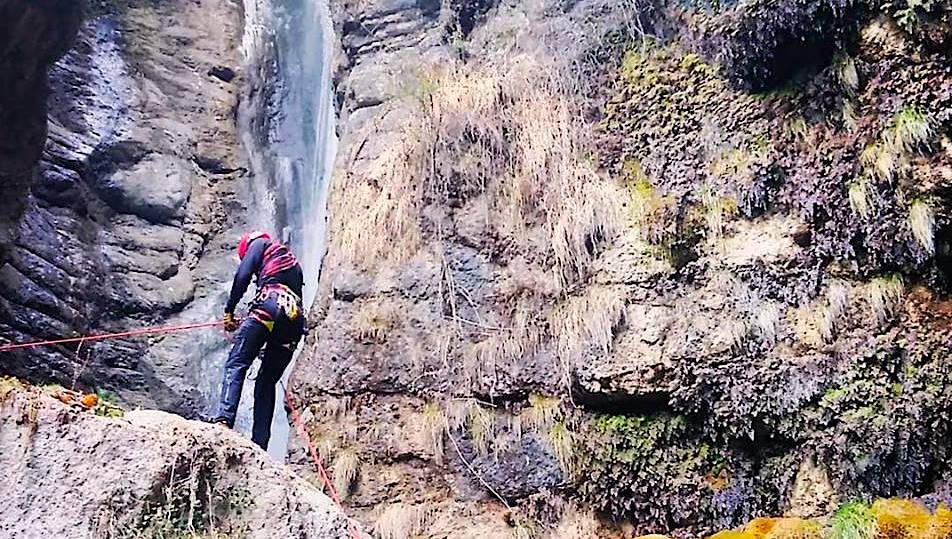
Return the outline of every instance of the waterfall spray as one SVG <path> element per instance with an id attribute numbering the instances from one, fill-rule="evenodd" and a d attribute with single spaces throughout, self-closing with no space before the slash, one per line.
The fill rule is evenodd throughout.
<path id="1" fill-rule="evenodd" d="M 258 92 L 243 109 L 240 127 L 244 144 L 251 158 L 253 173 L 249 188 L 253 211 L 249 222 L 276 232 L 297 254 L 305 273 L 304 306 L 309 309 L 317 293 L 318 278 L 325 247 L 326 203 L 336 150 L 335 113 L 331 79 L 331 42 L 333 35 L 326 0 L 246 0 L 245 54 L 249 64 L 259 66 L 253 73 L 262 78 L 261 84 L 266 91 Z M 286 454 L 289 429 L 287 417 L 282 407 L 283 390 L 280 385 L 269 453 L 281 459 Z M 241 431 L 250 428 L 251 384 L 246 384 L 237 426 Z"/>

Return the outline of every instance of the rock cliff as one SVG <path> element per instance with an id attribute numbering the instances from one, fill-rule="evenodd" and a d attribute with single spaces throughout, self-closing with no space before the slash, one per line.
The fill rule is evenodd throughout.
<path id="1" fill-rule="evenodd" d="M 295 368 L 293 390 L 304 400 L 306 427 L 352 512 L 380 537 L 631 537 L 642 532 L 694 537 L 766 516 L 818 517 L 850 499 L 902 496 L 944 501 L 949 470 L 950 184 L 952 180 L 952 37 L 949 2 L 834 0 L 775 2 L 333 0 L 330 6 L 337 37 L 335 83 L 341 142 L 330 205 L 329 248 L 308 340 Z M 239 39 L 267 46 L 247 12 L 228 0 L 99 2 L 81 23 L 77 3 L 0 1 L 1 117 L 11 128 L 0 135 L 0 336 L 20 340 L 216 314 L 230 271 L 226 246 L 253 200 L 234 115 L 238 104 L 264 111 L 282 88 L 272 77 L 276 50 L 263 50 L 247 71 L 238 57 Z M 37 459 L 17 480 L 50 486 L 41 503 L 11 491 L 12 517 L 0 523 L 16 533 L 33 512 L 67 511 L 90 532 L 153 525 L 160 505 L 183 517 L 181 483 L 188 485 L 187 527 L 241 526 L 242 518 L 214 521 L 218 490 L 288 475 L 241 449 L 241 470 L 229 469 L 233 436 L 152 413 L 131 414 L 123 424 L 57 410 L 37 396 L 15 391 L 5 406 L 4 453 Z M 114 390 L 127 402 L 192 413 L 201 406 L 199 354 L 223 343 L 216 335 L 205 343 L 186 337 L 7 355 L 0 369 L 37 381 L 61 381 Z M 90 473 L 85 455 L 112 459 L 123 445 L 146 454 L 174 429 L 188 439 L 159 455 L 134 486 L 90 494 L 89 503 L 64 505 L 56 489 Z M 291 491 L 259 491 L 254 512 L 311 491 L 297 483 Z M 306 528 L 309 516 L 280 512 L 273 535 Z M 245 135 L 274 143 L 276 123 L 253 117 Z M 115 431 L 122 444 L 88 445 L 79 432 Z M 301 439 L 289 459 L 307 475 Z M 259 156 L 276 171 L 293 157 Z M 59 523 L 41 520 L 43 534 L 60 533 Z M 103 506 L 130 508 L 123 515 L 102 515 Z M 196 483 L 195 469 L 221 484 Z"/>
<path id="2" fill-rule="evenodd" d="M 692 536 L 768 514 L 821 514 L 844 498 L 924 494 L 941 487 L 947 474 L 948 240 L 950 161 L 949 6 L 866 2 L 731 3 L 333 2 L 340 43 L 337 89 L 341 112 L 341 148 L 331 201 L 330 245 L 309 347 L 296 366 L 297 389 L 311 404 L 307 419 L 357 513 L 383 537 L 434 536 L 615 536 L 647 531 Z"/>
<path id="3" fill-rule="evenodd" d="M 243 83 L 238 47 L 243 31 L 241 6 L 226 0 L 157 3 L 133 1 L 90 2 L 81 23 L 79 2 L 7 2 L 3 4 L 5 39 L 4 89 L 5 136 L 3 159 L 4 202 L 18 211 L 4 211 L 0 247 L 0 334 L 3 340 L 33 340 L 216 316 L 230 268 L 228 244 L 244 214 L 247 164 L 236 131 L 235 111 Z M 126 401 L 190 414 L 205 404 L 196 388 L 202 358 L 182 358 L 198 352 L 191 337 L 133 341 L 17 353 L 4 359 L 1 371 L 35 380 L 80 384 L 115 391 Z"/>
<path id="4" fill-rule="evenodd" d="M 338 539 L 350 537 L 347 520 L 330 500 L 307 482 L 275 463 L 258 448 L 229 429 L 185 420 L 165 412 L 147 411 L 128 412 L 124 417 L 102 417 L 64 404 L 44 392 L 4 378 L 0 380 L 0 462 L 5 478 L 0 487 L 0 536 L 27 538 L 56 537 L 96 538 L 183 537 L 228 537 Z"/>

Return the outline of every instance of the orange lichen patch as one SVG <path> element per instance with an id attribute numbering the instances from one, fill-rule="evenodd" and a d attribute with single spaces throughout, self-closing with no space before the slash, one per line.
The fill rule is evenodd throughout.
<path id="1" fill-rule="evenodd" d="M 745 530 L 752 534 L 753 537 L 762 538 L 767 536 L 772 531 L 779 521 L 781 519 L 769 518 L 759 518 L 752 521 L 745 526 L 744 529 Z"/>
<path id="2" fill-rule="evenodd" d="M 878 532 L 877 539 L 926 539 L 925 533 L 929 528 L 932 521 L 932 515 L 919 503 L 909 500 L 889 499 L 891 500 L 878 500 L 871 509 L 876 517 Z"/>
<path id="3" fill-rule="evenodd" d="M 925 533 L 931 523 L 933 516 L 920 504 L 911 500 L 893 499 L 875 501 L 871 509 L 877 520 L 878 528 L 877 539 L 925 539 Z"/>
<path id="4" fill-rule="evenodd" d="M 738 530 L 723 531 L 710 537 L 709 539 L 821 539 L 822 534 L 820 525 L 813 521 L 796 518 L 757 518 Z"/>
<path id="5" fill-rule="evenodd" d="M 877 500 L 871 507 L 859 502 L 844 504 L 831 519 L 811 520 L 795 518 L 757 518 L 741 528 L 720 532 L 706 539 L 928 539 L 952 539 L 952 510 L 940 505 L 933 515 L 919 502 L 903 499 Z"/>
<path id="6" fill-rule="evenodd" d="M 777 519 L 772 529 L 764 537 L 764 539 L 822 539 L 822 528 L 817 522 L 813 521 L 796 518 L 784 518 L 782 519 Z"/>
<path id="7" fill-rule="evenodd" d="M 95 394 L 86 394 L 82 399 L 82 405 L 88 409 L 91 409 L 97 406 L 99 402 L 99 397 Z"/>
<path id="8" fill-rule="evenodd" d="M 947 539 L 952 538 L 952 510 L 940 505 L 932 517 L 927 528 L 924 530 L 923 539 Z"/>
<path id="9" fill-rule="evenodd" d="M 708 539 L 758 539 L 756 535 L 753 534 L 745 529 L 738 530 L 726 530 L 709 537 Z"/>
<path id="10" fill-rule="evenodd" d="M 63 389 L 55 389 L 53 392 L 53 396 L 65 404 L 70 405 L 74 404 L 77 400 L 78 394 L 72 391 L 67 390 Z"/>

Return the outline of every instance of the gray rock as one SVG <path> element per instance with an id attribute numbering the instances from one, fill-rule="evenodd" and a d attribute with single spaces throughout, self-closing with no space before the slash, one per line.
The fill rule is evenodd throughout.
<path id="1" fill-rule="evenodd" d="M 117 171 L 111 175 L 100 180 L 99 190 L 105 201 L 119 211 L 136 215 L 151 222 L 166 223 L 182 218 L 191 190 L 192 180 L 190 166 L 184 161 L 174 157 L 158 154 L 152 154 L 138 162 L 130 168 Z"/>
<path id="2" fill-rule="evenodd" d="M 219 426 L 189 421 L 158 411 L 132 411 L 123 418 L 104 418 L 68 407 L 35 389 L 11 389 L 8 381 L 2 381 L 0 400 L 0 462 L 5 478 L 0 485 L 0 536 L 21 538 L 70 537 L 81 539 L 120 536 L 149 527 L 149 522 L 162 523 L 163 511 L 171 511 L 169 526 L 174 530 L 186 524 L 174 520 L 181 514 L 188 515 L 189 499 L 196 503 L 196 533 L 214 527 L 255 538 L 333 539 L 350 537 L 346 518 L 323 493 L 284 467 L 275 464 L 265 453 L 233 431 Z"/>
<path id="3" fill-rule="evenodd" d="M 510 445 L 498 455 L 478 456 L 473 454 L 470 446 L 467 457 L 471 459 L 471 465 L 480 471 L 480 475 L 495 491 L 508 500 L 520 500 L 545 489 L 551 489 L 561 484 L 564 479 L 559 463 L 546 444 L 537 434 L 527 433 Z M 459 473 L 466 474 L 466 470 L 460 469 Z"/>
<path id="4" fill-rule="evenodd" d="M 92 332 L 131 329 L 146 325 L 207 320 L 219 314 L 221 304 L 193 299 L 215 297 L 233 269 L 233 249 L 208 248 L 244 217 L 243 171 L 249 168 L 236 132 L 235 111 L 239 95 L 252 84 L 239 69 L 230 84 L 208 74 L 218 66 L 240 66 L 241 5 L 228 1 L 179 4 L 97 2 L 95 13 L 80 25 L 79 2 L 52 1 L 0 1 L 0 89 L 0 119 L 5 129 L 0 135 L 0 268 L 9 263 L 0 292 L 0 341 L 64 337 Z M 131 403 L 194 414 L 207 404 L 197 397 L 196 349 L 185 356 L 178 347 L 137 339 L 122 343 L 101 343 L 79 383 L 112 390 Z M 71 382 L 77 361 L 74 348 L 51 348 L 17 354 L 0 363 L 0 372 L 28 377 L 37 382 Z M 50 70 L 48 92 L 45 71 L 72 42 L 73 46 Z M 17 173 L 16 188 L 7 182 L 8 169 Z"/>

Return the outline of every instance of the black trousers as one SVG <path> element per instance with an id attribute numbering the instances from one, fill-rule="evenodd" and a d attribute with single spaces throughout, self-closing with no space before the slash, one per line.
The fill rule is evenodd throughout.
<path id="1" fill-rule="evenodd" d="M 246 318 L 236 332 L 235 341 L 225 364 L 219 407 L 218 418 L 226 420 L 230 426 L 234 425 L 243 386 L 248 369 L 264 347 L 262 362 L 255 382 L 252 441 L 264 449 L 268 447 L 271 434 L 270 430 L 276 399 L 276 385 L 291 361 L 295 349 L 303 333 L 303 315 L 294 321 L 288 320 L 276 305 L 270 305 L 266 302 L 258 307 L 274 312 L 274 325 L 270 330 L 264 323 L 252 317 Z"/>

